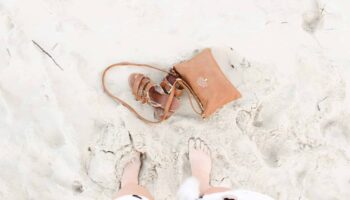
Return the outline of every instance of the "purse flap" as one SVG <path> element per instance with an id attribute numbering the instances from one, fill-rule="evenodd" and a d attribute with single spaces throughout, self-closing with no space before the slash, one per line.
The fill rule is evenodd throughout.
<path id="1" fill-rule="evenodd" d="M 190 60 L 178 64 L 174 66 L 175 71 L 179 74 L 182 79 L 189 85 L 199 100 L 201 104 L 202 108 L 202 116 L 203 118 L 207 117 L 216 111 L 217 109 L 230 102 L 241 97 L 240 93 L 231 83 L 226 77 L 220 68 L 213 56 L 210 49 L 205 49 Z"/>

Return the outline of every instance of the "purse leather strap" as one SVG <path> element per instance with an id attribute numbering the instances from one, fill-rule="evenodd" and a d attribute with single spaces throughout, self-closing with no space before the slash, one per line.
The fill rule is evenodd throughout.
<path id="1" fill-rule="evenodd" d="M 172 75 L 172 74 L 165 70 L 146 64 L 142 64 L 126 62 L 119 62 L 121 63 L 116 63 L 109 66 L 103 71 L 102 78 L 102 84 L 104 92 L 114 100 L 118 102 L 128 109 L 133 113 L 141 120 L 148 123 L 159 123 L 165 120 L 168 115 L 170 107 L 177 90 L 176 84 L 178 84 L 184 88 L 189 96 L 190 103 L 192 108 L 197 114 L 202 115 L 203 111 L 202 105 L 201 104 L 198 98 L 188 84 L 180 78 L 176 78 L 176 79 L 171 88 L 169 92 L 169 96 L 168 100 L 165 105 L 163 117 L 159 120 L 154 121 L 148 119 L 144 117 L 140 114 L 129 104 L 123 100 L 116 96 L 110 91 L 106 85 L 106 83 L 105 79 L 108 71 L 114 68 L 125 66 L 129 66 L 144 67 L 160 71 L 164 73 Z M 196 101 L 201 110 L 199 113 L 196 109 L 195 110 L 192 100 L 192 96 Z"/>
<path id="2" fill-rule="evenodd" d="M 189 97 L 189 100 L 192 108 L 194 112 L 200 115 L 202 115 L 204 109 L 199 99 L 192 89 L 186 82 L 181 79 L 175 69 L 173 68 L 168 75 L 168 76 L 165 77 L 161 83 L 161 85 L 166 92 L 169 93 L 170 93 L 171 89 L 176 86 L 177 82 L 183 89 L 178 89 L 180 87 L 176 87 L 178 90 L 175 92 L 175 96 L 181 96 L 184 88 Z M 202 111 L 198 111 L 194 108 L 192 100 L 192 97 L 196 100 L 197 104 L 201 110 Z"/>
<path id="3" fill-rule="evenodd" d="M 202 115 L 203 111 L 203 107 L 197 96 L 196 96 L 194 92 L 191 88 L 186 82 L 181 79 L 179 79 L 177 80 L 180 85 L 186 89 L 185 91 L 186 91 L 189 97 L 190 104 L 192 108 L 193 111 L 199 115 L 203 116 Z M 200 111 L 198 111 L 196 110 L 194 104 L 193 106 L 192 98 L 194 98 L 195 99 L 197 104 L 200 109 Z"/>

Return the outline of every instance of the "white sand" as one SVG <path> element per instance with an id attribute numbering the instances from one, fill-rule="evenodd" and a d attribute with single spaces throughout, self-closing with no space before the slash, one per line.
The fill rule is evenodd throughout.
<path id="1" fill-rule="evenodd" d="M 132 143 L 137 149 L 148 153 L 141 174 L 141 183 L 149 188 L 159 200 L 175 199 L 174 195 L 180 183 L 189 173 L 186 142 L 190 136 L 199 136 L 208 142 L 213 152 L 213 184 L 254 190 L 282 200 L 344 200 L 350 198 L 350 37 L 350 2 L 346 0 L 297 1 L 293 0 L 278 1 L 256 0 L 233 1 L 229 0 L 215 1 L 204 0 L 186 1 L 86 0 L 0 0 L 0 199 L 12 200 L 35 199 L 91 199 L 108 200 L 116 192 L 122 167 L 130 154 Z M 215 46 L 215 52 L 229 77 L 243 94 L 243 98 L 227 106 L 208 120 L 203 121 L 188 109 L 187 97 L 183 98 L 183 108 L 168 121 L 159 125 L 147 125 L 139 121 L 123 107 L 115 103 L 102 92 L 100 82 L 101 71 L 110 63 L 122 61 L 130 61 L 153 64 L 167 68 L 173 64 L 191 57 L 195 50 Z M 115 92 L 139 108 L 143 108 L 132 99 L 126 82 L 129 70 L 114 71 L 109 80 Z M 63 70 L 57 67 L 31 40 L 36 42 L 52 55 Z M 160 74 L 148 71 L 159 81 Z M 144 107 L 144 113 L 152 116 L 151 110 Z"/>

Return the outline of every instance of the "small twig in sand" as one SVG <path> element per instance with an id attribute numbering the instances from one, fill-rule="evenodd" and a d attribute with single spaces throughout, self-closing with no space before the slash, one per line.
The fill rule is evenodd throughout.
<path id="1" fill-rule="evenodd" d="M 36 46 L 45 54 L 55 63 L 55 65 L 63 71 L 64 71 L 64 70 L 56 61 L 46 50 L 41 47 L 38 43 L 33 40 L 32 41 L 35 46 Z"/>
<path id="2" fill-rule="evenodd" d="M 11 54 L 8 48 L 6 48 L 7 52 L 9 56 L 10 58 L 11 56 Z"/>
<path id="3" fill-rule="evenodd" d="M 58 43 L 57 43 L 51 48 L 52 52 L 58 45 Z"/>
<path id="4" fill-rule="evenodd" d="M 116 154 L 112 151 L 106 150 L 100 150 L 105 153 L 109 153 L 114 155 Z"/>
<path id="5" fill-rule="evenodd" d="M 323 17 L 326 12 L 327 14 L 327 10 L 325 9 L 327 5 L 328 4 L 324 4 L 323 7 L 319 8 L 320 9 L 320 13 Z"/>
<path id="6" fill-rule="evenodd" d="M 320 104 L 329 97 L 327 96 L 325 97 L 319 101 L 317 103 L 317 110 L 320 111 L 321 109 Z"/>
<path id="7" fill-rule="evenodd" d="M 130 142 L 132 145 L 133 146 L 134 146 L 134 142 L 131 134 L 129 130 L 128 133 L 128 134 Z"/>

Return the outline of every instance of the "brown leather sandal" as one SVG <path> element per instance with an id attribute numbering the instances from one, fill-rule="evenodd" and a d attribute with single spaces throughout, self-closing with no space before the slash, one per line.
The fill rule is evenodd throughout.
<path id="1" fill-rule="evenodd" d="M 179 99 L 175 97 L 171 97 L 169 94 L 165 93 L 161 87 L 157 85 L 148 77 L 142 74 L 138 73 L 134 73 L 129 76 L 129 84 L 132 90 L 133 95 L 135 96 L 136 100 L 141 102 L 143 104 L 149 103 L 155 110 L 154 114 L 156 119 L 166 119 L 170 117 L 180 105 Z M 169 98 L 172 98 L 170 104 L 169 102 Z"/>
<path id="2" fill-rule="evenodd" d="M 179 77 L 172 69 L 169 74 L 167 74 L 160 84 L 165 93 L 170 94 L 173 87 L 177 87 L 176 88 L 174 96 L 176 97 L 180 97 L 182 95 L 183 91 L 184 88 L 179 85 L 174 84 Z"/>

